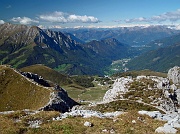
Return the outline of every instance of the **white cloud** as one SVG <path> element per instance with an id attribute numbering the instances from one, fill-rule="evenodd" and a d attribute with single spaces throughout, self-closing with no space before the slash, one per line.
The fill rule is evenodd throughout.
<path id="1" fill-rule="evenodd" d="M 39 17 L 40 19 L 51 22 L 57 22 L 66 23 L 67 21 L 65 17 L 67 16 L 65 13 L 61 12 L 55 12 L 51 14 L 41 15 Z"/>
<path id="2" fill-rule="evenodd" d="M 96 23 L 100 22 L 98 19 L 92 16 L 88 16 L 84 15 L 85 16 L 73 15 L 69 15 L 67 19 L 69 22 L 77 22 L 90 23 Z"/>
<path id="3" fill-rule="evenodd" d="M 13 17 L 11 20 L 11 21 L 20 23 L 21 24 L 26 24 L 24 25 L 34 23 L 39 23 L 39 21 L 31 19 L 32 18 L 24 17 L 20 18 L 22 17 Z"/>
<path id="4" fill-rule="evenodd" d="M 180 9 L 178 9 L 178 10 L 170 12 L 168 12 L 155 16 L 153 16 L 149 18 L 142 17 L 129 19 L 123 20 L 127 23 L 140 22 L 150 22 L 148 23 L 155 22 L 160 22 L 158 23 L 167 21 L 174 22 L 179 21 L 180 19 Z"/>
<path id="5" fill-rule="evenodd" d="M 5 22 L 2 20 L 0 20 L 0 24 L 4 24 Z"/>
<path id="6" fill-rule="evenodd" d="M 148 22 L 149 20 L 147 18 L 143 17 L 138 17 L 140 18 L 127 19 L 124 21 L 127 23 L 140 22 Z"/>
<path id="7" fill-rule="evenodd" d="M 52 14 L 47 14 L 41 15 L 38 17 L 42 20 L 49 21 L 49 22 L 64 23 L 78 23 L 76 22 L 85 23 L 96 23 L 101 22 L 98 19 L 92 16 L 85 16 L 87 15 L 82 16 L 73 14 L 70 14 L 62 12 L 54 11 L 56 12 L 50 13 Z"/>
<path id="8" fill-rule="evenodd" d="M 177 10 L 172 12 L 168 12 L 157 16 L 154 16 L 150 19 L 152 20 L 160 22 L 164 21 L 168 21 L 167 20 L 172 22 L 180 20 L 180 9 Z"/>

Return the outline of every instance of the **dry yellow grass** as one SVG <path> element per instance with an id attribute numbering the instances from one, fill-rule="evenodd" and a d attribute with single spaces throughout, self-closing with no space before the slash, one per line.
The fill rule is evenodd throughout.
<path id="1" fill-rule="evenodd" d="M 41 112 L 37 114 L 33 115 L 30 115 L 22 117 L 21 118 L 22 121 L 18 122 L 14 122 L 11 118 L 6 115 L 1 115 L 0 118 L 0 132 L 3 134 L 7 134 L 12 133 L 16 134 L 20 133 L 29 134 L 96 134 L 105 133 L 105 132 L 102 131 L 107 131 L 106 133 L 110 133 L 110 131 L 113 131 L 118 134 L 154 134 L 157 127 L 162 126 L 165 122 L 153 119 L 148 116 L 138 114 L 137 111 L 132 110 L 125 113 L 114 119 L 103 119 L 95 117 L 88 118 L 76 117 L 71 117 L 58 121 L 52 121 L 52 117 L 54 117 L 58 115 L 58 113 L 54 112 Z M 44 122 L 40 125 L 40 128 L 29 128 L 26 122 L 30 120 L 40 120 Z M 83 124 L 87 121 L 93 123 L 92 127 L 87 127 Z"/>
<path id="2" fill-rule="evenodd" d="M 31 109 L 36 110 L 43 106 L 47 104 L 50 98 L 49 99 L 51 91 L 52 92 L 50 88 L 48 89 L 31 82 L 24 77 L 13 69 L 9 67 L 5 66 L 0 66 L 0 100 L 1 104 L 0 107 L 0 111 L 20 110 L 25 109 Z"/>

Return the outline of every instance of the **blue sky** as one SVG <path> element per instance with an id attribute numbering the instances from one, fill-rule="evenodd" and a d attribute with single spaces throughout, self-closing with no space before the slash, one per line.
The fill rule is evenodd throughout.
<path id="1" fill-rule="evenodd" d="M 79 27 L 83 26 L 88 27 L 106 27 L 121 26 L 136 25 L 157 24 L 161 24 L 165 25 L 170 24 L 180 24 L 180 0 L 0 0 L 0 23 L 9 22 L 19 24 L 34 25 L 51 28 L 52 27 Z"/>

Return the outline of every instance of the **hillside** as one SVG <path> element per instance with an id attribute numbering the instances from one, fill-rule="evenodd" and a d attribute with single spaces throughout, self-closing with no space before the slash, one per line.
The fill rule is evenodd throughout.
<path id="1" fill-rule="evenodd" d="M 97 41 L 96 40 L 89 42 L 83 45 L 87 47 L 98 54 L 98 55 L 107 59 L 114 60 L 125 57 L 127 57 L 131 54 L 129 53 L 128 52 L 128 45 L 120 43 L 119 41 L 113 38 L 109 38 L 111 39 L 108 39 Z M 126 51 L 126 53 L 122 52 L 125 51 Z"/>
<path id="2" fill-rule="evenodd" d="M 82 65 L 93 62 L 89 59 L 84 60 L 83 56 L 87 53 L 83 51 L 81 47 L 77 45 L 74 41 L 70 39 L 60 32 L 44 31 L 41 29 L 37 27 L 31 27 L 23 25 L 15 25 L 8 23 L 4 23 L 6 24 L 0 25 L 1 34 L 0 35 L 0 51 L 1 49 L 0 55 L 1 63 L 4 64 L 8 64 L 12 65 L 17 68 L 21 68 L 27 66 L 35 64 L 43 64 L 52 68 L 61 68 L 58 66 L 63 65 L 69 65 L 71 70 L 72 69 L 73 69 L 72 73 L 83 73 L 84 68 L 87 68 L 84 66 L 79 68 L 80 60 Z M 78 55 L 75 58 L 74 55 Z"/>
<path id="3" fill-rule="evenodd" d="M 23 109 L 36 110 L 54 110 L 62 112 L 65 112 L 69 110 L 73 106 L 79 104 L 73 100 L 69 97 L 68 96 L 67 92 L 58 85 L 43 79 L 44 78 L 35 74 L 27 72 L 20 72 L 10 67 L 5 65 L 1 65 L 0 68 L 0 85 L 1 83 L 0 90 L 0 99 L 1 103 L 0 107 L 0 111 L 25 110 Z"/>
<path id="4" fill-rule="evenodd" d="M 49 102 L 50 98 L 50 93 L 52 93 L 52 91 L 50 88 L 46 88 L 37 84 L 32 82 L 13 69 L 7 66 L 0 66 L 0 97 L 1 95 L 0 100 L 1 103 L 0 107 L 0 111 L 4 111 L 17 110 L 29 109 L 36 110 L 44 106 Z"/>
<path id="5" fill-rule="evenodd" d="M 95 74 L 103 75 L 103 69 L 110 64 L 112 59 L 105 60 L 106 56 L 101 56 L 104 54 L 97 53 L 92 48 L 88 48 L 86 44 L 83 45 L 78 43 L 65 35 L 63 33 L 49 30 L 43 30 L 35 26 L 16 25 L 8 23 L 0 25 L 0 31 L 1 29 L 0 38 L 0 59 L 1 64 L 7 64 L 11 65 L 16 68 L 20 68 L 36 64 L 42 64 L 51 68 L 58 70 L 59 72 L 72 75 L 77 74 L 91 74 L 97 75 Z M 112 54 L 114 56 L 112 50 L 119 48 L 118 46 L 112 49 L 111 45 L 107 43 L 107 39 L 106 41 L 101 41 L 100 46 L 96 47 L 97 43 L 93 44 L 97 51 L 104 50 L 108 55 Z M 118 52 L 122 54 L 117 57 L 121 58 L 127 55 L 128 51 L 126 47 L 121 46 L 121 48 Z M 103 49 L 104 45 L 106 45 L 106 49 Z M 113 43 L 112 40 L 108 43 Z M 111 50 L 109 53 L 107 50 Z M 118 41 L 114 41 L 115 43 Z"/>
<path id="6" fill-rule="evenodd" d="M 147 49 L 150 50 L 154 50 L 159 48 L 164 47 L 170 46 L 174 44 L 179 44 L 180 42 L 180 34 L 178 34 L 168 37 L 156 40 L 151 42 L 147 44 L 146 45 Z"/>
<path id="7" fill-rule="evenodd" d="M 145 76 L 155 76 L 162 77 L 166 78 L 167 76 L 167 74 L 165 73 L 157 72 L 149 70 L 140 70 L 138 71 L 137 69 L 136 71 L 132 71 L 122 72 L 117 73 L 112 75 L 112 77 L 123 77 L 132 76 L 134 78 L 138 76 L 142 76 L 140 75 Z"/>
<path id="8" fill-rule="evenodd" d="M 22 68 L 20 70 L 24 72 L 31 72 L 35 74 L 39 74 L 38 75 L 43 77 L 44 79 L 52 81 L 52 82 L 57 84 L 61 86 L 71 84 L 72 82 L 72 81 L 69 77 L 58 72 L 46 66 L 39 64 L 35 64 L 37 65 L 33 65 Z"/>
<path id="9" fill-rule="evenodd" d="M 176 66 L 180 66 L 180 44 L 178 43 L 173 45 L 161 48 L 143 54 L 138 57 L 137 57 L 133 59 L 127 64 L 127 68 L 129 68 L 129 70 L 139 70 L 148 69 L 160 72 L 167 72 L 171 67 Z"/>

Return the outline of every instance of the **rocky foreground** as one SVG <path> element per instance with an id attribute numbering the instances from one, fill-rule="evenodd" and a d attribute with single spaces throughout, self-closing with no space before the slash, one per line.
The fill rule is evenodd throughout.
<path id="1" fill-rule="evenodd" d="M 168 122 L 163 125 L 165 126 L 158 127 L 155 131 L 155 132 L 160 133 L 177 133 L 178 130 L 175 128 L 180 128 L 180 87 L 180 67 L 175 67 L 169 70 L 167 79 L 165 78 L 154 76 L 138 76 L 135 78 L 130 77 L 124 78 L 125 77 L 117 78 L 115 81 L 111 89 L 108 90 L 104 96 L 103 100 L 104 101 L 99 104 L 108 103 L 114 101 L 123 99 L 132 100 L 131 96 L 126 97 L 126 93 L 130 93 L 132 89 L 129 88 L 132 87 L 132 82 L 142 82 L 143 84 L 147 84 L 147 80 L 149 83 L 146 88 L 141 89 L 145 92 L 143 93 L 149 92 L 153 90 L 159 90 L 161 91 L 159 96 L 155 95 L 157 94 L 152 94 L 148 96 L 149 100 L 149 104 L 147 104 L 165 112 L 164 114 L 163 114 L 158 111 L 139 111 L 139 114 L 144 114 L 156 119 Z M 108 113 L 101 113 L 96 111 L 82 110 L 76 110 L 79 108 L 75 108 L 77 109 L 70 111 L 72 112 L 65 113 L 55 119 L 56 120 L 60 120 L 69 116 L 78 116 L 86 118 L 89 117 L 94 116 L 100 118 L 113 118 L 123 113 L 124 112 L 117 112 L 119 111 Z M 142 96 L 138 96 L 138 97 L 132 99 L 140 103 L 144 103 L 145 104 L 147 103 Z M 133 89 L 136 90 L 137 86 Z"/>
<path id="2" fill-rule="evenodd" d="M 138 76 L 134 78 L 132 76 L 116 78 L 112 87 L 105 94 L 102 102 L 95 104 L 91 104 L 88 106 L 79 106 L 70 99 L 65 91 L 59 87 L 56 87 L 56 91 L 52 92 L 50 101 L 40 110 L 56 110 L 60 111 L 60 108 L 63 113 L 54 115 L 47 119 L 34 117 L 28 117 L 31 116 L 35 116 L 41 113 L 40 111 L 35 111 L 25 110 L 18 117 L 16 111 L 2 112 L 0 114 L 3 118 L 12 115 L 17 117 L 12 120 L 17 123 L 26 121 L 26 125 L 30 130 L 35 129 L 42 130 L 39 132 L 46 132 L 45 128 L 48 127 L 44 124 L 48 123 L 55 123 L 56 122 L 61 124 L 61 123 L 72 120 L 74 123 L 78 124 L 77 128 L 82 127 L 84 132 L 86 126 L 91 133 L 94 128 L 94 133 L 116 133 L 121 132 L 125 133 L 132 132 L 137 132 L 136 128 L 143 131 L 138 133 L 148 133 L 148 128 L 146 131 L 146 127 L 152 127 L 148 124 L 154 125 L 151 131 L 154 130 L 154 133 L 170 133 L 172 134 L 179 133 L 180 127 L 180 76 L 180 67 L 175 67 L 170 69 L 168 73 L 168 77 L 164 78 L 155 76 Z M 155 111 L 151 111 L 139 110 L 138 113 L 121 110 L 111 112 L 107 110 L 106 112 L 101 112 L 97 110 L 93 110 L 92 106 L 93 107 L 97 107 L 99 105 L 104 105 L 105 108 L 109 108 L 105 105 L 112 102 L 116 102 L 118 100 L 124 100 L 128 102 L 134 102 L 158 109 Z M 129 126 L 126 131 L 124 130 L 121 131 L 117 129 L 116 125 L 122 126 L 121 122 L 123 122 L 126 120 L 127 125 L 123 127 Z M 106 125 L 100 126 L 109 121 L 115 125 L 114 127 Z M 156 123 L 156 120 L 160 121 L 160 124 Z M 101 122 L 101 124 L 97 125 L 97 122 Z M 66 129 L 60 127 L 63 131 Z M 142 129 L 138 127 L 142 125 Z M 24 76 L 28 76 L 25 73 Z M 35 81 L 34 77 L 32 81 Z M 41 78 L 35 78 L 42 80 Z M 134 113 L 137 116 L 133 116 Z M 28 74 L 32 76 L 32 74 Z M 57 130 L 58 128 L 54 129 Z"/>

